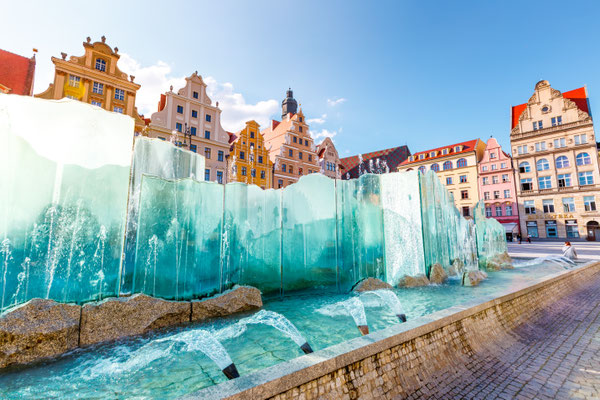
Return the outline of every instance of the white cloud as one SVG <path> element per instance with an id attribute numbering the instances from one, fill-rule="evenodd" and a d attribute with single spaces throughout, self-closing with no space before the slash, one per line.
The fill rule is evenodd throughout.
<path id="1" fill-rule="evenodd" d="M 321 131 L 314 131 L 312 134 L 313 138 L 317 144 L 323 140 L 328 137 L 332 139 L 338 134 L 338 131 L 330 131 L 326 129 L 322 129 Z"/>
<path id="2" fill-rule="evenodd" d="M 307 120 L 308 123 L 311 124 L 322 124 L 326 122 L 327 114 L 322 114 L 322 116 L 318 118 L 308 119 Z"/>
<path id="3" fill-rule="evenodd" d="M 347 99 L 345 98 L 340 98 L 336 99 L 327 99 L 327 104 L 332 107 L 334 107 L 347 101 Z"/>
<path id="4" fill-rule="evenodd" d="M 237 131 L 243 128 L 245 122 L 254 119 L 264 128 L 268 125 L 272 115 L 276 114 L 279 109 L 278 101 L 272 99 L 260 101 L 255 104 L 248 104 L 242 94 L 234 92 L 234 85 L 228 82 L 219 83 L 212 77 L 202 77 L 207 86 L 207 93 L 213 103 L 219 102 L 219 107 L 222 111 L 221 116 L 221 123 L 224 129 L 231 131 Z M 172 84 L 175 92 L 185 85 L 185 76 L 178 77 L 172 75 L 172 67 L 162 60 L 151 66 L 143 66 L 124 52 L 119 61 L 119 67 L 122 71 L 135 76 L 135 81 L 142 86 L 137 93 L 136 104 L 140 113 L 148 117 L 157 110 L 157 106 L 160 99 L 160 95 L 168 91 Z"/>

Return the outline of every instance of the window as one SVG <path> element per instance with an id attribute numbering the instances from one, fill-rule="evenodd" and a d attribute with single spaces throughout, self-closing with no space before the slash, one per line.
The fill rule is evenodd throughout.
<path id="1" fill-rule="evenodd" d="M 571 180 L 571 174 L 559 174 L 558 177 L 558 187 L 569 187 L 572 185 Z"/>
<path id="2" fill-rule="evenodd" d="M 102 95 L 103 93 L 103 89 L 104 85 L 102 83 L 94 82 L 92 92 L 98 94 Z"/>
<path id="3" fill-rule="evenodd" d="M 550 169 L 549 168 L 549 164 L 547 160 L 548 159 L 543 158 L 541 159 L 539 159 L 536 164 L 537 168 L 538 171 L 542 171 Z"/>
<path id="4" fill-rule="evenodd" d="M 286 164 L 282 164 L 281 170 L 283 171 L 281 172 L 286 172 Z"/>
<path id="5" fill-rule="evenodd" d="M 468 194 L 468 190 L 462 190 L 461 193 L 461 199 L 467 199 L 469 198 Z"/>
<path id="6" fill-rule="evenodd" d="M 467 175 L 460 175 L 459 180 L 460 183 L 466 183 L 467 181 Z"/>
<path id="7" fill-rule="evenodd" d="M 495 216 L 497 217 L 502 216 L 502 207 L 500 206 L 495 206 Z"/>
<path id="8" fill-rule="evenodd" d="M 448 153 L 448 149 L 446 148 L 444 149 L 443 149 L 441 153 L 443 154 L 441 155 L 447 155 Z"/>
<path id="9" fill-rule="evenodd" d="M 505 190 L 504 191 L 504 198 L 510 198 L 511 196 L 510 191 L 511 190 L 507 189 Z"/>
<path id="10" fill-rule="evenodd" d="M 255 134 L 252 130 L 250 133 L 250 138 L 255 138 Z"/>
<path id="11" fill-rule="evenodd" d="M 427 154 L 421 153 L 423 154 L 419 154 L 419 159 L 421 160 L 425 159 L 426 155 Z"/>
<path id="12" fill-rule="evenodd" d="M 205 169 L 205 176 L 204 180 L 206 181 L 210 181 L 210 169 Z"/>
<path id="13" fill-rule="evenodd" d="M 447 177 L 446 180 L 446 185 L 451 185 L 452 183 L 452 177 Z"/>
<path id="14" fill-rule="evenodd" d="M 180 123 L 176 123 L 176 131 L 181 132 L 182 132 L 182 124 Z"/>
<path id="15" fill-rule="evenodd" d="M 179 105 L 177 107 L 177 113 L 179 114 L 183 114 L 184 108 L 183 110 L 183 106 Z"/>
<path id="16" fill-rule="evenodd" d="M 432 164 L 430 168 L 434 171 L 437 172 L 439 171 L 439 165 L 437 163 L 433 163 L 435 164 Z"/>
<path id="17" fill-rule="evenodd" d="M 116 90 L 115 88 L 115 94 L 114 98 L 117 100 L 124 100 L 125 95 L 125 91 L 117 88 Z"/>
<path id="18" fill-rule="evenodd" d="M 457 161 L 457 168 L 464 167 L 468 166 L 467 165 L 467 163 L 466 159 L 462 158 Z"/>
<path id="19" fill-rule="evenodd" d="M 561 138 L 559 139 L 555 139 L 554 142 L 554 147 L 557 148 L 561 148 L 566 147 L 566 142 L 565 138 Z"/>
<path id="20" fill-rule="evenodd" d="M 256 176 L 256 169 L 252 168 L 254 169 L 251 169 L 251 176 L 255 178 Z"/>
<path id="21" fill-rule="evenodd" d="M 526 225 L 527 229 L 527 235 L 533 238 L 535 238 L 539 237 L 537 222 L 535 221 L 527 221 Z"/>
<path id="22" fill-rule="evenodd" d="M 541 120 L 539 121 L 534 121 L 533 124 L 533 128 L 534 132 L 536 130 L 543 129 L 543 124 Z"/>
<path id="23" fill-rule="evenodd" d="M 106 61 L 100 58 L 97 58 L 95 64 L 95 69 L 104 72 L 106 71 Z"/>
<path id="24" fill-rule="evenodd" d="M 69 85 L 70 87 L 79 88 L 80 86 L 80 77 L 72 75 L 70 75 L 69 78 Z"/>
<path id="25" fill-rule="evenodd" d="M 303 127 L 301 126 L 297 127 L 299 128 L 299 132 L 303 132 Z"/>
<path id="26" fill-rule="evenodd" d="M 303 118 L 301 117 L 299 117 L 299 122 L 302 123 L 303 122 Z"/>
<path id="27" fill-rule="evenodd" d="M 521 190 L 524 191 L 529 191 L 533 189 L 532 186 L 532 179 L 530 178 L 523 178 L 525 179 L 521 179 Z"/>
<path id="28" fill-rule="evenodd" d="M 545 151 L 546 149 L 546 142 L 539 142 L 535 143 L 535 148 L 537 152 L 541 151 Z"/>
<path id="29" fill-rule="evenodd" d="M 196 136 L 197 134 L 197 128 L 195 127 L 191 127 L 190 129 L 190 133 L 192 136 Z"/>
<path id="30" fill-rule="evenodd" d="M 553 213 L 555 212 L 554 207 L 553 200 L 551 199 L 544 199 L 543 202 L 543 212 L 546 213 Z"/>
<path id="31" fill-rule="evenodd" d="M 502 177 L 502 182 L 504 183 L 509 182 L 509 175 L 507 174 L 503 174 Z"/>
<path id="32" fill-rule="evenodd" d="M 278 182 L 278 188 L 282 188 L 283 186 L 283 180 L 279 179 Z"/>
<path id="33" fill-rule="evenodd" d="M 102 107 L 102 103 L 98 101 L 93 100 L 92 99 L 91 104 L 97 106 Z"/>
<path id="34" fill-rule="evenodd" d="M 190 151 L 191 151 L 195 153 L 197 152 L 197 145 L 193 144 L 190 144 Z"/>
<path id="35" fill-rule="evenodd" d="M 247 169 L 246 167 L 242 167 L 242 168 L 241 172 L 242 176 L 247 176 Z"/>
<path id="36" fill-rule="evenodd" d="M 265 171 L 263 170 L 261 170 L 260 177 L 261 175 L 261 179 L 265 179 L 266 175 Z"/>
<path id="37" fill-rule="evenodd" d="M 583 152 L 585 153 L 581 153 L 577 154 L 576 159 L 576 164 L 579 166 L 583 165 L 587 165 L 591 164 L 591 159 L 589 155 L 590 154 Z"/>
<path id="38" fill-rule="evenodd" d="M 551 109 L 547 106 L 545 106 L 542 108 L 542 112 L 545 113 L 549 112 L 550 110 Z"/>
<path id="39" fill-rule="evenodd" d="M 542 177 L 538 177 L 538 183 L 539 189 L 550 189 L 551 187 L 551 177 L 549 176 L 546 176 Z"/>
<path id="40" fill-rule="evenodd" d="M 123 114 L 124 111 L 122 107 L 116 106 L 114 106 L 113 110 L 114 112 Z"/>
<path id="41" fill-rule="evenodd" d="M 505 212 L 506 216 L 512 216 L 513 214 L 512 210 L 512 206 L 507 205 L 506 207 L 505 205 Z"/>
<path id="42" fill-rule="evenodd" d="M 309 154 L 308 157 L 308 161 L 312 161 L 312 155 Z"/>
<path id="43" fill-rule="evenodd" d="M 524 206 L 525 214 L 536 214 L 536 211 L 535 207 L 534 202 L 533 200 L 527 200 L 525 201 L 524 202 Z"/>
<path id="44" fill-rule="evenodd" d="M 460 152 L 462 148 L 460 147 L 462 146 L 455 146 L 454 149 L 455 152 Z"/>
<path id="45" fill-rule="evenodd" d="M 495 191 L 493 192 L 494 196 L 494 199 L 500 199 L 500 191 Z"/>
<path id="46" fill-rule="evenodd" d="M 467 206 L 463 207 L 462 208 L 462 213 L 464 217 L 469 217 L 470 215 L 470 208 Z"/>
<path id="47" fill-rule="evenodd" d="M 289 149 L 289 153 L 288 151 L 289 157 L 293 157 L 293 150 L 291 149 Z"/>
<path id="48" fill-rule="evenodd" d="M 418 170 L 423 174 L 425 174 L 426 170 L 425 166 L 420 166 Z"/>
<path id="49" fill-rule="evenodd" d="M 530 164 L 526 161 L 519 164 L 519 172 L 522 173 L 526 173 L 531 171 Z"/>
<path id="50" fill-rule="evenodd" d="M 493 184 L 498 184 L 499 182 L 499 177 L 497 176 L 493 176 L 492 179 Z"/>
<path id="51" fill-rule="evenodd" d="M 223 183 L 223 172 L 221 171 L 217 171 L 217 182 L 221 184 Z"/>
<path id="52" fill-rule="evenodd" d="M 206 139 L 210 139 L 211 137 L 211 132 L 209 130 L 205 130 L 204 134 L 204 138 Z"/>
<path id="53" fill-rule="evenodd" d="M 301 175 L 303 175 L 303 168 L 299 168 L 298 174 Z"/>
<path id="54" fill-rule="evenodd" d="M 493 171 L 497 169 L 497 165 L 496 164 L 492 164 L 491 166 L 491 170 Z"/>
<path id="55" fill-rule="evenodd" d="M 302 152 L 299 151 L 298 154 L 298 158 L 301 159 L 303 158 L 303 156 Z"/>
<path id="56" fill-rule="evenodd" d="M 444 161 L 443 168 L 445 170 L 449 170 L 453 168 L 452 163 L 451 161 L 446 161 L 445 163 Z"/>
<path id="57" fill-rule="evenodd" d="M 224 152 L 220 150 L 218 152 L 218 156 L 217 160 L 220 161 L 224 161 Z"/>
<path id="58" fill-rule="evenodd" d="M 553 117 L 551 118 L 552 126 L 562 125 L 562 116 L 557 116 L 559 117 Z"/>
<path id="59" fill-rule="evenodd" d="M 211 149 L 207 147 L 205 149 L 205 157 L 206 159 L 210 159 L 211 157 Z"/>
<path id="60" fill-rule="evenodd" d="M 263 156 L 259 155 L 258 158 L 258 163 L 262 164 L 263 162 Z"/>
<path id="61" fill-rule="evenodd" d="M 526 145 L 522 145 L 517 147 L 517 153 L 520 155 L 529 153 Z"/>
<path id="62" fill-rule="evenodd" d="M 293 136 L 292 139 L 294 143 L 297 143 L 297 137 L 295 136 Z"/>
<path id="63" fill-rule="evenodd" d="M 431 151 L 429 154 L 430 157 L 435 157 L 437 153 L 435 152 L 437 151 Z"/>
<path id="64" fill-rule="evenodd" d="M 488 217 L 488 218 L 492 217 L 492 211 L 491 207 L 486 207 L 485 210 L 486 217 Z"/>
<path id="65" fill-rule="evenodd" d="M 490 192 L 484 192 L 484 200 L 490 200 Z"/>
<path id="66" fill-rule="evenodd" d="M 490 152 L 490 159 L 495 159 L 496 157 L 496 153 L 494 152 Z"/>
<path id="67" fill-rule="evenodd" d="M 193 97 L 194 99 L 198 99 L 199 97 L 199 96 L 198 92 L 194 91 L 193 93 Z"/>
<path id="68" fill-rule="evenodd" d="M 596 207 L 595 198 L 594 196 L 584 196 L 584 207 L 585 211 L 596 211 Z"/>
<path id="69" fill-rule="evenodd" d="M 211 122 L 212 116 L 210 114 L 206 114 L 205 117 L 205 121 L 207 122 Z"/>
<path id="70" fill-rule="evenodd" d="M 192 110 L 191 114 L 192 116 L 192 118 L 197 118 L 198 115 L 198 111 L 196 110 Z"/>
<path id="71" fill-rule="evenodd" d="M 501 169 L 503 169 L 507 167 L 507 165 L 504 161 L 502 164 L 501 162 Z"/>
<path id="72" fill-rule="evenodd" d="M 488 171 L 488 167 L 486 166 L 482 166 L 482 171 L 484 172 Z"/>
<path id="73" fill-rule="evenodd" d="M 585 134 L 581 134 L 579 135 L 575 135 L 574 137 L 574 141 L 576 145 L 582 144 L 586 144 L 587 142 L 587 137 Z"/>
<path id="74" fill-rule="evenodd" d="M 556 166 L 558 169 L 565 168 L 569 167 L 570 166 L 568 158 L 565 156 L 559 156 L 556 160 Z"/>
<path id="75" fill-rule="evenodd" d="M 562 200 L 563 206 L 563 211 L 566 212 L 574 212 L 575 210 L 575 206 L 574 199 L 571 197 L 567 198 L 563 198 Z"/>
<path id="76" fill-rule="evenodd" d="M 587 171 L 583 172 L 579 172 L 578 176 L 579 178 L 579 185 L 581 186 L 586 185 L 590 185 L 594 183 L 592 171 Z"/>
<path id="77" fill-rule="evenodd" d="M 293 167 L 291 164 L 289 167 L 289 173 L 292 174 L 293 174 Z"/>
<path id="78" fill-rule="evenodd" d="M 572 238 L 578 238 L 579 236 L 578 228 L 576 220 L 565 220 L 565 225 L 566 229 L 567 237 Z"/>

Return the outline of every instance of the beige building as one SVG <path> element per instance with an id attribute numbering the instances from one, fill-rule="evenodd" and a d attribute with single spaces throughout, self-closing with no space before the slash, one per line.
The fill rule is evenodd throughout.
<path id="1" fill-rule="evenodd" d="M 562 93 L 551 87 L 548 81 L 542 80 L 535 85 L 535 91 L 527 103 L 512 107 L 511 111 L 512 117 L 511 144 L 516 171 L 517 189 L 521 229 L 523 233 L 535 238 L 571 238 L 586 237 L 590 240 L 600 240 L 599 229 L 600 215 L 596 203 L 600 196 L 600 188 L 599 163 L 592 118 L 589 113 L 589 101 L 585 87 Z"/>
<path id="2" fill-rule="evenodd" d="M 316 147 L 316 151 L 319 161 L 321 168 L 319 172 L 333 179 L 341 179 L 341 173 L 342 167 L 340 163 L 340 159 L 337 151 L 333 142 L 331 138 L 327 137 Z"/>
<path id="3" fill-rule="evenodd" d="M 61 53 L 61 58 L 52 57 L 51 59 L 55 67 L 54 81 L 47 90 L 34 96 L 45 99 L 60 99 L 67 97 L 95 105 L 109 111 L 125 114 L 134 118 L 136 135 L 141 134 L 145 126 L 145 122 L 139 115 L 135 106 L 136 93 L 140 85 L 134 82 L 134 76 L 128 75 L 120 70 L 117 64 L 120 57 L 117 47 L 113 48 L 106 44 L 106 38 L 102 36 L 101 41 L 92 43 L 89 37 L 83 44 L 85 52 L 83 56 L 71 56 L 67 61 L 67 53 Z"/>
<path id="4" fill-rule="evenodd" d="M 469 141 L 415 153 L 399 165 L 398 171 L 404 171 L 417 169 L 424 173 L 428 170 L 435 171 L 454 199 L 456 206 L 464 217 L 472 217 L 474 207 L 480 199 L 478 184 L 478 163 L 483 157 L 486 145 L 479 139 Z"/>
<path id="5" fill-rule="evenodd" d="M 229 135 L 223 128 L 220 121 L 221 111 L 218 107 L 218 103 L 214 105 L 206 93 L 206 85 L 199 74 L 195 71 L 191 76 L 186 78 L 186 85 L 175 93 L 171 85 L 169 92 L 161 95 L 157 113 L 152 113 L 147 131 L 147 136 L 171 141 L 175 144 L 202 155 L 206 158 L 206 165 L 204 180 L 222 183 L 227 183 L 227 158 L 230 152 Z"/>

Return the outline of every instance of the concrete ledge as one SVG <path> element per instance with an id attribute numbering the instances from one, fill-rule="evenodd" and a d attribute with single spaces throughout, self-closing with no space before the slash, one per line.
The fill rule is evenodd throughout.
<path id="1" fill-rule="evenodd" d="M 274 397 L 278 399 L 315 398 L 320 396 L 330 398 L 348 397 L 350 391 L 354 392 L 350 398 L 375 398 L 384 393 L 384 386 L 386 395 L 403 397 L 423 383 L 437 369 L 446 362 L 467 357 L 474 352 L 483 350 L 491 341 L 511 340 L 510 332 L 521 324 L 535 319 L 538 312 L 550 304 L 589 282 L 591 278 L 600 273 L 600 262 L 591 262 L 577 269 L 564 271 L 535 280 L 507 291 L 496 297 L 489 297 L 446 309 L 361 337 L 255 372 L 237 379 L 204 389 L 183 397 L 187 399 L 254 399 Z"/>

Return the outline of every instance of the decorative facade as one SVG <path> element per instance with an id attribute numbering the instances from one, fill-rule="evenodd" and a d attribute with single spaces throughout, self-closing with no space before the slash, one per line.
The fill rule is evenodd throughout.
<path id="1" fill-rule="evenodd" d="M 472 217 L 474 207 L 480 199 L 478 184 L 478 163 L 482 160 L 485 149 L 485 143 L 479 139 L 455 144 L 413 154 L 398 167 L 398 171 L 404 171 L 417 169 L 424 173 L 428 170 L 434 170 L 442 182 L 447 188 L 454 199 L 456 205 L 464 217 Z"/>
<path id="2" fill-rule="evenodd" d="M 319 161 L 321 168 L 319 172 L 333 179 L 341 179 L 341 172 L 343 168 L 340 163 L 339 155 L 331 138 L 327 137 L 316 147 L 317 156 L 319 157 Z"/>
<path id="3" fill-rule="evenodd" d="M 496 219 L 505 227 L 508 240 L 512 240 L 519 232 L 519 223 L 517 199 L 514 170 L 511 157 L 503 151 L 496 139 L 492 137 L 487 141 L 485 150 L 483 156 L 478 165 L 479 171 L 479 197 L 484 201 L 486 217 Z"/>
<path id="4" fill-rule="evenodd" d="M 254 120 L 246 122 L 245 128 L 235 134 L 235 139 L 232 146 L 231 156 L 229 157 L 230 165 L 229 171 L 230 177 L 229 182 L 242 182 L 259 186 L 263 189 L 267 189 L 272 188 L 273 178 L 273 163 L 269 157 L 269 153 L 265 146 L 265 142 L 258 123 Z"/>
<path id="5" fill-rule="evenodd" d="M 282 121 L 272 120 L 270 125 L 262 132 L 270 158 L 274 165 L 273 170 L 273 188 L 282 188 L 296 182 L 303 175 L 320 172 L 320 167 L 318 157 L 315 150 L 315 146 L 301 108 L 296 112 L 297 103 L 290 88 L 287 92 L 286 98 L 282 103 Z"/>
<path id="6" fill-rule="evenodd" d="M 341 178 L 345 180 L 354 179 L 365 173 L 373 173 L 378 174 L 396 171 L 399 165 L 409 157 L 411 153 L 407 145 L 356 155 L 340 159 L 341 169 Z"/>
<path id="7" fill-rule="evenodd" d="M 221 125 L 221 111 L 218 107 L 218 103 L 214 106 L 206 91 L 206 85 L 199 74 L 195 71 L 191 76 L 186 78 L 186 85 L 174 93 L 172 85 L 169 91 L 161 95 L 158 107 L 158 112 L 152 113 L 147 131 L 147 136 L 172 141 L 178 146 L 185 147 L 189 150 L 204 155 L 206 165 L 204 180 L 222 183 L 227 183 L 227 160 L 230 150 L 230 136 Z"/>
<path id="8" fill-rule="evenodd" d="M 52 57 L 51 59 L 55 67 L 54 81 L 47 90 L 34 96 L 45 99 L 61 99 L 66 97 L 92 104 L 113 112 L 125 114 L 135 118 L 135 134 L 141 134 L 145 127 L 145 122 L 139 115 L 135 106 L 136 94 L 141 85 L 134 83 L 135 77 L 122 72 L 117 65 L 120 56 L 117 47 L 113 48 L 106 44 L 106 38 L 102 36 L 101 41 L 92 43 L 89 37 L 83 44 L 85 52 L 82 57 L 71 56 L 67 61 L 67 53 L 61 53 L 61 58 Z"/>
<path id="9" fill-rule="evenodd" d="M 0 49 L 0 93 L 24 95 L 29 96 L 33 96 L 34 76 L 36 63 L 35 54 L 30 58 L 25 57 L 6 51 Z"/>
<path id="10" fill-rule="evenodd" d="M 548 81 L 542 80 L 535 85 L 535 90 L 528 102 L 511 108 L 511 144 L 516 173 L 521 232 L 535 238 L 586 238 L 590 240 L 600 240 L 600 211 L 596 204 L 600 197 L 599 161 L 592 118 L 590 112 L 588 95 L 585 87 L 562 93 L 551 87 Z"/>

